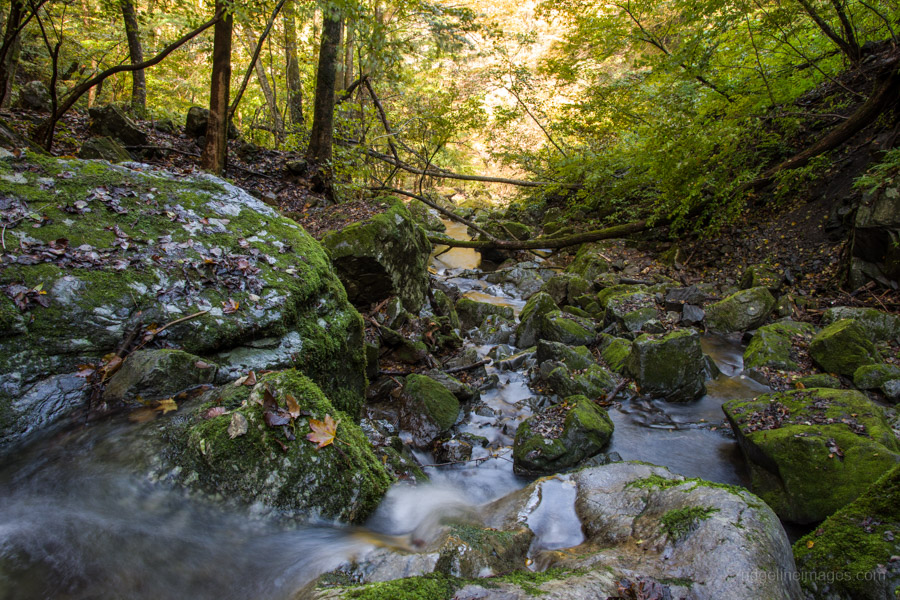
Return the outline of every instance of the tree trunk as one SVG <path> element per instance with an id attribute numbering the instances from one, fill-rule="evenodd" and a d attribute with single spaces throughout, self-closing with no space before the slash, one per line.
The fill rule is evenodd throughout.
<path id="1" fill-rule="evenodd" d="M 224 10 L 228 11 L 220 21 L 215 24 L 214 33 L 213 61 L 210 94 L 210 113 L 207 128 L 205 146 L 200 160 L 201 168 L 219 176 L 224 171 L 227 153 L 227 141 L 231 67 L 231 51 L 233 27 L 233 18 L 228 0 L 216 0 L 216 13 Z"/>
<path id="2" fill-rule="evenodd" d="M 522 250 L 553 249 L 567 247 L 607 239 L 612 239 L 626 236 L 652 228 L 645 219 L 635 222 L 614 226 L 607 228 L 558 238 L 521 241 L 509 240 L 477 241 L 454 240 L 441 235 L 429 234 L 428 238 L 434 245 L 446 245 L 452 247 L 474 248 L 480 250 L 490 249 L 511 250 Z M 659 226 L 665 223 L 659 222 L 653 226 Z"/>
<path id="3" fill-rule="evenodd" d="M 278 109 L 277 102 L 274 91 L 269 83 L 265 68 L 261 60 L 256 60 L 254 66 L 259 83 L 261 89 L 265 98 L 269 111 L 272 117 L 274 126 L 276 139 L 279 144 L 284 140 L 284 123 L 281 114 Z M 252 48 L 254 43 L 252 39 L 248 39 L 247 42 L 248 47 Z"/>
<path id="4" fill-rule="evenodd" d="M 294 0 L 288 0 L 285 5 L 283 11 L 285 34 L 286 75 L 288 96 L 288 108 L 291 123 L 298 126 L 303 125 L 302 99 L 301 82 L 297 49 L 298 45 L 296 32 Z"/>
<path id="5" fill-rule="evenodd" d="M 354 79 L 354 60 L 355 30 L 348 24 L 345 29 L 345 34 L 343 58 L 343 80 L 341 84 L 341 89 L 346 90 L 352 83 Z"/>
<path id="6" fill-rule="evenodd" d="M 332 157 L 333 133 L 333 122 L 335 102 L 335 89 L 342 25 L 342 19 L 339 11 L 330 7 L 325 7 L 323 15 L 323 23 L 317 73 L 313 121 L 309 144 L 306 154 L 307 161 L 319 170 L 320 175 L 329 180 L 330 164 Z"/>
<path id="7" fill-rule="evenodd" d="M 13 0 L 7 20 L 3 40 L 3 44 L 7 49 L 5 54 L 0 61 L 0 108 L 6 108 L 9 102 L 17 68 L 19 55 L 21 47 L 21 38 L 18 31 L 24 15 L 24 3 L 20 0 Z"/>
<path id="8" fill-rule="evenodd" d="M 140 64 L 144 61 L 143 52 L 135 7 L 132 0 L 121 0 L 121 7 L 129 49 L 130 60 L 132 65 Z M 131 107 L 136 116 L 146 116 L 146 86 L 145 73 L 143 69 L 132 71 L 132 90 Z"/>

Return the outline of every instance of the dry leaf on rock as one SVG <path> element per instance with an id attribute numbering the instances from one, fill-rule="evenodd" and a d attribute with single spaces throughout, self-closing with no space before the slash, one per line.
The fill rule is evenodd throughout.
<path id="1" fill-rule="evenodd" d="M 310 419 L 309 424 L 312 432 L 307 435 L 307 440 L 317 444 L 318 449 L 333 444 L 336 434 L 336 429 L 340 421 L 335 421 L 331 416 L 326 414 L 323 422 L 316 419 Z"/>

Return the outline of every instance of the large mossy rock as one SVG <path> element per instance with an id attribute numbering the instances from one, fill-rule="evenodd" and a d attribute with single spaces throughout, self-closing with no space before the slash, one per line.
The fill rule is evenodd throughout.
<path id="1" fill-rule="evenodd" d="M 633 333 L 641 331 L 648 322 L 659 317 L 654 295 L 644 291 L 635 291 L 620 294 L 610 297 L 606 303 L 606 320 L 611 323 L 616 323 L 623 332 Z"/>
<path id="2" fill-rule="evenodd" d="M 582 395 L 567 397 L 562 403 L 552 406 L 525 420 L 517 429 L 513 450 L 514 468 L 516 472 L 531 475 L 561 472 L 599 453 L 609 442 L 613 433 L 614 426 L 607 412 L 593 401 Z"/>
<path id="3" fill-rule="evenodd" d="M 455 307 L 461 327 L 466 330 L 481 326 L 487 317 L 493 315 L 509 320 L 514 319 L 514 312 L 511 307 L 473 300 L 469 298 L 463 297 L 458 300 Z"/>
<path id="4" fill-rule="evenodd" d="M 692 329 L 684 329 L 663 335 L 642 335 L 633 341 L 631 352 L 625 362 L 625 370 L 634 379 L 643 394 L 668 400 L 674 402 L 686 402 L 694 400 L 705 394 L 706 366 L 700 343 L 699 333 Z"/>
<path id="5" fill-rule="evenodd" d="M 24 309 L 12 307 L 22 319 L 13 319 L 0 340 L 0 448 L 46 427 L 83 403 L 89 390 L 75 377 L 80 365 L 94 363 L 118 349 L 128 335 L 169 324 L 146 348 L 162 345 L 197 355 L 220 367 L 217 382 L 234 379 L 250 371 L 297 367 L 317 383 L 337 407 L 355 417 L 363 401 L 366 384 L 362 318 L 351 305 L 322 247 L 298 225 L 240 189 L 212 176 L 177 177 L 167 172 L 141 172 L 91 161 L 53 159 L 31 154 L 0 159 L 0 193 L 9 215 L 42 214 L 41 227 L 9 227 L 5 234 L 8 249 L 2 256 L 0 283 L 3 298 L 19 296 Z"/>
<path id="6" fill-rule="evenodd" d="M 895 466 L 854 501 L 831 516 L 810 533 L 795 543 L 794 553 L 801 582 L 806 591 L 815 597 L 839 600 L 876 600 L 896 598 L 900 590 L 900 572 L 893 567 L 900 550 L 900 466 Z"/>
<path id="7" fill-rule="evenodd" d="M 546 361 L 557 361 L 563 363 L 570 369 L 574 370 L 585 369 L 596 363 L 589 349 L 584 346 L 571 347 L 561 343 L 543 340 L 538 342 L 536 354 L 535 356 L 538 364 L 544 363 Z"/>
<path id="8" fill-rule="evenodd" d="M 849 307 L 834 307 L 826 310 L 822 318 L 823 325 L 830 325 L 838 321 L 846 319 L 853 319 L 864 331 L 872 342 L 888 341 L 894 339 L 900 339 L 900 315 L 890 313 L 871 308 Z"/>
<path id="9" fill-rule="evenodd" d="M 811 324 L 791 321 L 783 321 L 763 326 L 758 329 L 745 350 L 743 358 L 745 369 L 767 367 L 781 370 L 794 371 L 799 369 L 796 346 L 800 343 L 808 343 L 815 332 L 815 328 Z"/>
<path id="10" fill-rule="evenodd" d="M 482 537 L 497 545 L 497 554 L 522 543 L 516 533 L 526 527 L 535 533 L 528 556 L 544 571 L 532 572 L 521 563 L 498 577 L 492 569 L 484 569 L 491 579 L 461 579 L 447 575 L 430 547 L 416 555 L 398 551 L 362 559 L 354 569 L 352 580 L 368 584 L 360 587 L 319 587 L 312 596 L 318 600 L 345 598 L 426 598 L 430 600 L 523 600 L 527 599 L 570 600 L 620 598 L 720 600 L 798 600 L 801 596 L 790 545 L 782 526 L 770 508 L 744 489 L 693 479 L 685 479 L 661 467 L 636 463 L 616 463 L 563 475 L 545 477 L 479 510 L 485 525 L 496 534 Z M 387 581 L 385 565 L 394 565 L 395 581 Z"/>
<path id="11" fill-rule="evenodd" d="M 595 340 L 596 336 L 594 324 L 591 320 L 576 316 L 560 310 L 553 310 L 542 315 L 540 323 L 540 332 L 536 338 L 561 343 L 568 345 L 579 346 L 592 344 Z"/>
<path id="12" fill-rule="evenodd" d="M 562 398 L 577 395 L 583 395 L 596 400 L 615 387 L 615 379 L 608 371 L 599 365 L 593 364 L 582 370 L 573 372 L 562 363 L 549 371 L 545 378 L 552 392 Z"/>
<path id="13" fill-rule="evenodd" d="M 96 136 L 109 137 L 118 140 L 127 146 L 145 146 L 148 142 L 148 135 L 143 131 L 115 105 L 110 104 L 103 107 L 89 109 L 91 120 L 89 128 L 91 133 Z"/>
<path id="14" fill-rule="evenodd" d="M 417 225 L 403 204 L 395 200 L 388 210 L 368 220 L 350 225 L 323 238 L 322 243 L 328 251 L 351 302 L 358 306 L 367 306 L 391 295 L 399 296 L 405 308 L 417 314 L 425 302 L 429 281 L 427 268 L 431 245 L 422 229 Z"/>
<path id="15" fill-rule="evenodd" d="M 853 226 L 849 280 L 850 286 L 855 289 L 865 284 L 870 280 L 874 280 L 883 285 L 889 285 L 893 282 L 894 289 L 900 280 L 900 189 L 893 178 L 886 178 L 887 183 L 877 190 L 865 194 L 857 209 Z"/>
<path id="16" fill-rule="evenodd" d="M 129 355 L 120 368 L 109 380 L 103 392 L 103 400 L 111 403 L 156 401 L 172 397 L 180 392 L 200 385 L 213 383 L 217 368 L 205 362 L 197 356 L 178 350 L 159 349 L 136 351 Z"/>
<path id="17" fill-rule="evenodd" d="M 549 294 L 543 292 L 539 292 L 530 297 L 520 314 L 520 321 L 516 333 L 516 342 L 518 347 L 522 348 L 526 348 L 534 345 L 540 336 L 541 326 L 541 320 L 545 314 L 558 310 L 558 307 Z"/>
<path id="18" fill-rule="evenodd" d="M 93 137 L 86 140 L 82 145 L 78 153 L 78 157 L 84 159 L 95 159 L 106 160 L 114 163 L 131 161 L 132 157 L 116 140 L 110 137 Z"/>
<path id="19" fill-rule="evenodd" d="M 410 436 L 410 445 L 419 448 L 425 448 L 454 425 L 459 415 L 460 409 L 459 401 L 450 390 L 439 382 L 427 376 L 414 374 L 407 377 L 398 400 L 399 410 L 399 421 L 401 429 Z"/>
<path id="20" fill-rule="evenodd" d="M 876 364 L 872 365 L 864 365 L 857 369 L 853 376 L 854 385 L 859 389 L 864 390 L 871 390 L 883 387 L 888 382 L 894 380 L 900 380 L 900 366 L 889 364 Z"/>
<path id="21" fill-rule="evenodd" d="M 755 399 L 728 401 L 723 408 L 751 469 L 752 488 L 782 519 L 800 523 L 819 521 L 856 499 L 864 490 L 900 460 L 900 447 L 880 407 L 857 391 L 816 388 L 763 395 Z"/>
<path id="22" fill-rule="evenodd" d="M 573 262 L 567 267 L 566 271 L 580 276 L 589 281 L 592 281 L 600 275 L 609 271 L 610 267 L 609 261 L 604 254 L 608 251 L 609 243 L 595 243 L 583 244 L 579 249 Z"/>
<path id="23" fill-rule="evenodd" d="M 163 455 L 164 476 L 193 489 L 308 517 L 361 522 L 375 509 L 392 481 L 381 462 L 376 458 L 367 439 L 352 417 L 336 407 L 311 380 L 293 369 L 263 376 L 254 387 L 226 385 L 203 396 L 190 407 L 150 425 L 151 430 L 158 430 L 167 442 Z M 325 421 L 327 415 L 337 423 L 334 443 L 321 449 L 306 438 L 311 431 L 310 419 Z M 285 425 L 266 415 L 275 411 L 263 405 L 268 392 L 283 412 L 278 415 L 291 423 Z M 288 396 L 296 401 L 301 415 L 290 420 Z"/>
<path id="24" fill-rule="evenodd" d="M 874 345 L 866 335 L 865 330 L 855 321 L 851 319 L 845 319 L 836 322 L 823 329 L 810 342 L 809 351 L 811 358 L 826 372 L 852 377 L 860 367 L 881 362 L 881 358 Z"/>
<path id="25" fill-rule="evenodd" d="M 743 331 L 757 328 L 764 323 L 775 306 L 776 301 L 769 290 L 763 286 L 740 291 L 718 302 L 706 306 L 706 323 L 710 330 L 725 333 Z"/>
<path id="26" fill-rule="evenodd" d="M 556 304 L 560 306 L 571 305 L 576 305 L 576 299 L 590 292 L 593 284 L 577 274 L 569 273 L 561 273 L 551 278 L 542 286 L 541 291 L 549 294 Z"/>

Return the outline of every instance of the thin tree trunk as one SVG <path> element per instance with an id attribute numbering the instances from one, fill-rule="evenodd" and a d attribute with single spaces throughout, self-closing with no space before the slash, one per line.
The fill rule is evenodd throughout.
<path id="1" fill-rule="evenodd" d="M 201 168 L 220 176 L 224 170 L 227 154 L 227 141 L 231 67 L 231 53 L 233 26 L 233 16 L 229 10 L 215 26 L 214 34 L 213 60 L 210 93 L 210 112 L 206 135 L 206 141 L 200 162 Z M 226 0 L 216 0 L 216 12 L 227 10 L 231 7 Z"/>
<path id="2" fill-rule="evenodd" d="M 143 50 L 141 42 L 138 22 L 134 4 L 132 0 L 120 0 L 121 7 L 129 49 L 130 60 L 132 65 L 140 64 L 144 61 Z M 143 69 L 132 71 L 132 89 L 131 106 L 134 113 L 142 118 L 146 113 L 146 84 L 145 73 Z"/>
<path id="3" fill-rule="evenodd" d="M 323 24 L 317 74 L 313 121 L 309 144 L 306 154 L 307 162 L 317 170 L 320 191 L 330 190 L 330 163 L 332 159 L 334 109 L 335 105 L 335 90 L 342 25 L 342 17 L 339 11 L 327 6 L 323 11 Z"/>
<path id="4" fill-rule="evenodd" d="M 299 126 L 303 124 L 302 93 L 297 46 L 298 48 L 295 18 L 294 0 L 287 0 L 283 10 L 283 17 L 285 33 L 285 45 L 286 73 L 288 96 L 288 110 L 291 124 Z"/>
<path id="5" fill-rule="evenodd" d="M 825 35 L 833 41 L 853 64 L 859 62 L 861 55 L 860 49 L 854 37 L 852 37 L 852 26 L 851 29 L 851 37 L 848 41 L 841 37 L 815 9 L 809 0 L 797 0 L 807 14 Z M 846 17 L 836 2 L 835 7 L 842 19 L 842 23 Z"/>
<path id="6" fill-rule="evenodd" d="M 9 102 L 17 68 L 21 44 L 21 39 L 19 31 L 24 12 L 24 3 L 20 0 L 13 0 L 7 20 L 2 44 L 8 49 L 0 62 L 0 108 L 6 107 Z"/>
<path id="7" fill-rule="evenodd" d="M 346 90 L 352 83 L 354 79 L 354 57 L 355 35 L 355 29 L 348 24 L 345 29 L 343 68 L 343 80 L 341 84 L 341 89 Z"/>
<path id="8" fill-rule="evenodd" d="M 259 84 L 265 98 L 268 108 L 273 120 L 276 138 L 279 143 L 284 140 L 284 123 L 277 105 L 275 94 L 269 82 L 264 66 L 260 60 L 255 60 L 254 65 Z M 246 43 L 248 47 L 252 48 L 254 41 L 249 38 L 249 32 Z"/>

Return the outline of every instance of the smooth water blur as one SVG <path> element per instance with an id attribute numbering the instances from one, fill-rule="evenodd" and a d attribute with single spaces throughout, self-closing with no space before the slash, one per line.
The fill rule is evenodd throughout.
<path id="1" fill-rule="evenodd" d="M 436 245 L 434 251 L 433 266 L 439 271 L 446 269 L 477 269 L 481 263 L 481 254 L 477 250 L 466 248 L 452 248 L 444 252 L 448 246 Z M 442 219 L 446 227 L 445 234 L 454 239 L 468 240 L 469 236 L 466 225 L 454 221 Z"/>

